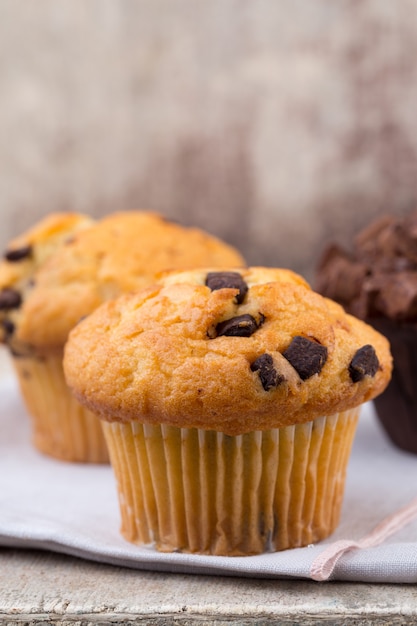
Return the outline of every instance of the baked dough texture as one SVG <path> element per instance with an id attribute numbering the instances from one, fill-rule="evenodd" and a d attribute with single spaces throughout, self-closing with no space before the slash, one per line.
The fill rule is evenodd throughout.
<path id="1" fill-rule="evenodd" d="M 64 365 L 67 382 L 80 402 L 106 421 L 136 422 L 213 430 L 229 435 L 235 435 L 302 423 L 357 407 L 382 392 L 390 379 L 392 365 L 388 341 L 371 327 L 344 312 L 340 306 L 314 292 L 300 276 L 288 270 L 261 267 L 229 268 L 220 271 L 213 268 L 165 274 L 157 285 L 135 294 L 128 294 L 103 305 L 73 329 L 66 347 Z M 244 282 L 246 293 L 240 294 L 239 287 L 228 286 L 230 271 Z M 226 287 L 208 286 L 208 275 L 215 279 L 226 272 Z"/>
<path id="2" fill-rule="evenodd" d="M 76 401 L 66 386 L 62 366 L 63 348 L 71 328 L 103 302 L 120 294 L 152 284 L 156 279 L 156 273 L 166 269 L 196 267 L 208 264 L 242 263 L 243 259 L 237 250 L 209 234 L 195 228 L 187 228 L 168 221 L 154 213 L 143 211 L 118 212 L 99 220 L 75 213 L 58 213 L 49 215 L 24 234 L 10 243 L 0 264 L 0 340 L 10 348 L 24 399 L 33 424 L 33 440 L 36 447 L 46 454 L 67 461 L 108 462 L 108 454 L 99 420 Z"/>
<path id="3" fill-rule="evenodd" d="M 242 264 L 243 258 L 236 249 L 215 237 L 196 228 L 188 228 L 168 221 L 157 214 L 145 211 L 128 211 L 114 213 L 98 221 L 84 215 L 69 213 L 57 213 L 48 216 L 33 228 L 9 244 L 5 258 L 0 266 L 0 340 L 8 342 L 16 353 L 40 353 L 62 347 L 72 327 L 101 303 L 122 293 L 143 288 L 153 282 L 156 274 L 162 270 L 191 268 L 209 265 Z M 10 289 L 21 299 L 17 306 L 8 306 L 7 297 L 11 297 Z M 19 258 L 19 250 L 28 252 Z"/>

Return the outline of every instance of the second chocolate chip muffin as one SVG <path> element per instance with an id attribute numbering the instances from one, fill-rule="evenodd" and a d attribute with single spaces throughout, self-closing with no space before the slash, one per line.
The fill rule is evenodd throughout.
<path id="1" fill-rule="evenodd" d="M 237 250 L 218 239 L 198 229 L 184 227 L 165 220 L 157 214 L 144 211 L 118 212 L 97 221 L 87 216 L 67 213 L 49 215 L 31 229 L 9 244 L 0 267 L 0 338 L 10 349 L 28 409 L 33 419 L 35 445 L 44 453 L 67 461 L 103 462 L 109 459 L 100 424 L 95 417 L 74 401 L 67 389 L 62 370 L 63 347 L 72 327 L 103 302 L 125 292 L 141 288 L 152 283 L 159 271 L 172 268 L 198 267 L 207 264 L 244 263 Z"/>
<path id="2" fill-rule="evenodd" d="M 391 375 L 391 357 L 386 339 L 364 323 L 344 313 L 339 305 L 313 292 L 301 277 L 287 270 L 257 267 L 245 269 L 204 269 L 166 275 L 158 285 L 133 295 L 125 295 L 99 308 L 71 332 L 64 363 L 67 380 L 77 399 L 102 419 L 119 487 L 123 534 L 128 540 L 139 543 L 155 542 L 159 549 L 234 555 L 251 554 L 305 545 L 326 537 L 338 523 L 343 493 L 345 472 L 360 405 L 383 391 Z"/>

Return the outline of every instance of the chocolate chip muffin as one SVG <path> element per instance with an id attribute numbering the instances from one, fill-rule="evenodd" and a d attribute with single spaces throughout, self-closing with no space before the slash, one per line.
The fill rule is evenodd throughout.
<path id="1" fill-rule="evenodd" d="M 332 532 L 339 520 L 347 462 L 361 404 L 381 393 L 390 379 L 391 358 L 387 340 L 368 325 L 345 313 L 339 305 L 313 292 L 302 278 L 288 270 L 258 267 L 210 269 L 169 273 L 161 278 L 161 284 L 104 304 L 72 330 L 65 351 L 64 368 L 68 384 L 79 401 L 101 418 L 118 485 L 123 536 L 132 543 L 154 543 L 159 550 L 224 555 L 247 555 L 301 546 L 321 540 Z"/>
<path id="2" fill-rule="evenodd" d="M 244 264 L 241 255 L 232 247 L 203 231 L 174 224 L 151 212 L 131 211 L 112 214 L 98 221 L 84 215 L 64 213 L 49 215 L 30 230 L 9 244 L 0 267 L 0 341 L 9 347 L 33 426 L 35 445 L 40 451 L 62 460 L 89 462 L 108 462 L 108 454 L 100 423 L 95 416 L 75 401 L 66 386 L 62 368 L 63 348 L 71 328 L 103 302 L 119 295 L 151 284 L 160 270 L 203 266 L 209 263 L 219 267 L 225 263 Z"/>
<path id="3" fill-rule="evenodd" d="M 386 215 L 372 222 L 356 236 L 351 251 L 332 244 L 324 252 L 317 269 L 316 287 L 318 291 L 342 304 L 347 311 L 369 323 L 389 339 L 394 361 L 394 366 L 392 378 L 385 392 L 375 399 L 376 412 L 387 435 L 396 446 L 409 452 L 417 454 L 417 362 L 416 358 L 417 348 L 417 211 L 402 218 Z"/>

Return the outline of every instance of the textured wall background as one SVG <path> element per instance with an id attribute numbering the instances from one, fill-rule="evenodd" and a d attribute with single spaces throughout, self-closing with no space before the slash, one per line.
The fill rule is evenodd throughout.
<path id="1" fill-rule="evenodd" d="M 241 247 L 250 262 L 288 266 L 310 276 L 320 250 L 328 239 L 345 242 L 376 214 L 388 211 L 403 214 L 417 207 L 417 25 L 415 0 L 339 0 L 288 0 L 87 0 L 79 3 L 68 0 L 0 0 L 0 244 L 4 247 L 8 239 L 51 210 L 78 210 L 98 215 L 125 208 L 153 208 L 172 218 L 201 226 Z"/>

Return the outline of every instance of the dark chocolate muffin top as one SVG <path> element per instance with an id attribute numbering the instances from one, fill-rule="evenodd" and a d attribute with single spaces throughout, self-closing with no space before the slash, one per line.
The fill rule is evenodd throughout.
<path id="1" fill-rule="evenodd" d="M 384 216 L 373 221 L 356 236 L 351 249 L 346 249 L 337 244 L 331 244 L 323 252 L 317 268 L 315 286 L 318 292 L 342 304 L 347 311 L 361 319 L 368 320 L 381 317 L 396 321 L 417 321 L 417 212 L 413 212 L 405 217 Z"/>

